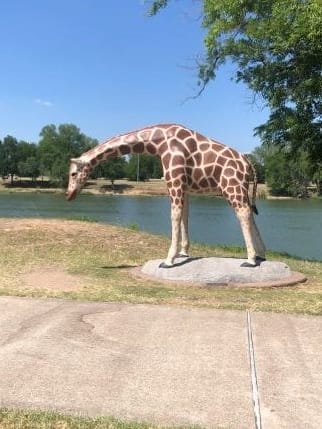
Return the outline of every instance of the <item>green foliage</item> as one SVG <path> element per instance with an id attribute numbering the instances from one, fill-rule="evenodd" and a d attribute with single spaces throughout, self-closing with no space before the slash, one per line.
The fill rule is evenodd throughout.
<path id="1" fill-rule="evenodd" d="M 153 1 L 148 12 L 148 15 L 151 16 L 155 15 L 159 10 L 167 6 L 168 2 L 168 0 L 155 0 L 157 1 Z"/>
<path id="2" fill-rule="evenodd" d="M 289 166 L 289 162 L 285 155 L 284 151 L 277 148 L 272 148 L 271 152 L 266 156 L 265 162 L 266 182 L 269 188 L 272 195 L 279 196 L 291 196 L 291 192 L 292 176 Z"/>
<path id="3" fill-rule="evenodd" d="M 255 169 L 258 183 L 265 183 L 265 161 L 263 152 L 261 147 L 256 147 L 252 153 L 247 155 L 247 156 L 253 165 Z"/>
<path id="4" fill-rule="evenodd" d="M 18 154 L 18 143 L 17 139 L 13 137 L 8 135 L 4 139 L 0 146 L 0 172 L 2 176 L 11 176 L 11 183 L 13 180 L 13 176 L 18 173 L 18 163 L 19 159 Z"/>
<path id="5" fill-rule="evenodd" d="M 291 145 L 293 151 L 302 150 L 306 151 L 313 162 L 322 162 L 321 132 L 322 126 L 322 7 L 321 0 L 202 0 L 203 26 L 205 30 L 205 58 L 203 63 L 199 65 L 199 83 L 202 91 L 209 82 L 216 77 L 216 70 L 228 59 L 237 65 L 235 79 L 243 82 L 264 100 L 265 104 L 272 110 L 268 122 L 258 127 L 257 132 L 265 142 L 287 146 Z M 149 13 L 153 15 L 168 4 L 169 0 L 153 2 Z"/>
<path id="6" fill-rule="evenodd" d="M 39 175 L 40 171 L 39 166 L 39 162 L 36 156 L 29 156 L 23 161 L 19 161 L 18 166 L 18 173 L 20 177 L 30 177 L 34 182 L 36 179 Z"/>
<path id="7" fill-rule="evenodd" d="M 139 231 L 139 227 L 137 223 L 130 223 L 128 226 L 129 229 L 133 231 Z"/>
<path id="8" fill-rule="evenodd" d="M 33 143 L 29 143 L 24 141 L 20 141 L 18 144 L 17 149 L 17 154 L 18 162 L 23 161 L 30 157 L 34 157 L 37 158 L 37 145 Z"/>
<path id="9" fill-rule="evenodd" d="M 46 126 L 41 130 L 38 150 L 39 156 L 41 174 L 44 175 L 49 176 L 51 180 L 56 181 L 62 185 L 66 184 L 68 177 L 68 170 L 70 158 L 77 157 L 97 144 L 97 141 L 88 137 L 80 132 L 79 128 L 72 124 L 62 124 L 57 127 L 54 125 L 50 125 Z"/>
<path id="10" fill-rule="evenodd" d="M 88 216 L 83 215 L 77 216 L 78 215 L 75 215 L 67 217 L 67 220 L 76 221 L 92 223 L 96 223 L 99 222 L 95 219 Z"/>
<path id="11" fill-rule="evenodd" d="M 111 180 L 113 186 L 115 180 L 120 179 L 125 177 L 127 163 L 124 157 L 118 157 L 116 158 L 112 158 L 98 165 L 92 173 L 91 177 L 95 178 L 102 177 Z"/>
<path id="12" fill-rule="evenodd" d="M 70 158 L 78 156 L 85 151 L 96 145 L 97 141 L 86 136 L 74 125 L 70 124 L 62 124 L 58 128 L 54 125 L 45 126 L 40 133 L 41 138 L 38 145 L 22 141 L 18 142 L 16 138 L 9 136 L 5 137 L 2 143 L 0 140 L 0 176 L 11 176 L 11 184 L 15 175 L 22 177 L 29 177 L 34 181 L 40 174 L 50 177 L 50 179 L 64 185 L 67 179 Z"/>
<path id="13" fill-rule="evenodd" d="M 134 155 L 130 157 L 126 170 L 126 177 L 130 180 L 135 180 L 139 179 L 141 181 L 154 178 L 161 178 L 163 174 L 162 170 L 162 166 L 159 157 L 146 154 L 142 154 L 138 155 Z"/>
<path id="14" fill-rule="evenodd" d="M 316 164 L 315 167 L 315 169 L 312 176 L 312 181 L 316 186 L 317 191 L 317 195 L 322 195 L 322 165 L 320 164 Z"/>
<path id="15" fill-rule="evenodd" d="M 273 145 L 262 145 L 260 148 L 256 148 L 254 152 L 254 158 L 260 159 L 261 165 L 265 172 L 266 183 L 270 189 L 270 193 L 275 196 L 308 197 L 308 187 L 313 179 L 314 173 L 310 164 L 308 155 L 304 151 L 298 152 L 297 156 L 291 155 L 289 151 L 285 148 L 280 148 Z"/>

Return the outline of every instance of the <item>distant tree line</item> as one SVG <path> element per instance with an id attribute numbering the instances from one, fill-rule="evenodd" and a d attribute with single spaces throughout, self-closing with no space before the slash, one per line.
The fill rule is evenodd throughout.
<path id="1" fill-rule="evenodd" d="M 0 142 L 0 176 L 10 178 L 11 185 L 18 178 L 29 178 L 34 182 L 39 178 L 47 177 L 50 183 L 66 186 L 67 181 L 70 158 L 77 157 L 98 144 L 97 140 L 83 134 L 78 127 L 72 124 L 62 124 L 58 126 L 52 125 L 47 125 L 40 131 L 40 139 L 38 143 L 30 143 L 22 140 L 18 141 L 15 137 L 8 135 Z M 143 154 L 126 157 L 115 158 L 100 164 L 92 173 L 92 178 L 105 178 L 111 180 L 113 184 L 116 179 L 125 178 L 131 180 L 146 180 L 152 178 L 162 178 L 162 165 L 159 158 Z"/>
<path id="2" fill-rule="evenodd" d="M 291 148 L 277 146 L 274 144 L 268 144 L 264 143 L 256 148 L 249 156 L 256 169 L 259 182 L 265 183 L 268 187 L 270 194 L 274 196 L 286 196 L 307 198 L 313 193 L 318 195 L 322 195 L 322 164 L 317 162 L 312 162 L 310 155 L 304 150 L 299 150 L 294 153 Z"/>

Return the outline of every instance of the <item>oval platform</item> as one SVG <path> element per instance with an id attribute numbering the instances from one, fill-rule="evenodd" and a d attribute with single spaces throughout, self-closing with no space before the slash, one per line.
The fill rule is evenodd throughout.
<path id="1" fill-rule="evenodd" d="M 252 287 L 278 287 L 291 286 L 306 280 L 306 277 L 302 274 L 297 272 L 293 272 L 285 263 L 277 261 L 264 261 L 255 267 L 244 267 L 240 266 L 246 261 L 244 259 L 211 257 L 197 258 L 177 258 L 173 267 L 169 268 L 160 268 L 159 266 L 164 260 L 151 260 L 144 264 L 136 273 L 142 276 L 164 281 L 189 283 L 213 286 Z"/>

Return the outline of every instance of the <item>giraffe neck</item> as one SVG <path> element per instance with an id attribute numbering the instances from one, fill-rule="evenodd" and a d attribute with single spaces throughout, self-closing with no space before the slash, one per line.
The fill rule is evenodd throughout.
<path id="1" fill-rule="evenodd" d="M 175 125 L 160 125 L 142 129 L 140 130 L 113 137 L 81 155 L 80 159 L 85 163 L 89 165 L 93 168 L 100 163 L 111 158 L 131 154 L 139 154 L 144 153 L 162 156 L 162 143 L 168 138 L 168 129 Z"/>

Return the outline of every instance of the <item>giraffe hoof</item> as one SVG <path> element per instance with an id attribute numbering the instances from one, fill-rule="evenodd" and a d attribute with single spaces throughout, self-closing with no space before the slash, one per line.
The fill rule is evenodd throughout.
<path id="1" fill-rule="evenodd" d="M 258 262 L 260 264 L 262 262 L 266 261 L 266 258 L 264 257 L 258 256 L 257 255 L 255 259 L 257 264 Z"/>
<path id="2" fill-rule="evenodd" d="M 259 264 L 255 263 L 253 264 L 249 262 L 245 262 L 241 264 L 241 267 L 244 267 L 253 268 L 255 267 Z"/>
<path id="3" fill-rule="evenodd" d="M 159 268 L 166 268 L 166 269 L 174 267 L 172 266 L 174 265 L 169 265 L 164 262 L 162 262 L 159 266 Z"/>
<path id="4" fill-rule="evenodd" d="M 189 258 L 189 255 L 188 254 L 180 253 L 176 255 L 176 257 L 181 258 Z"/>

